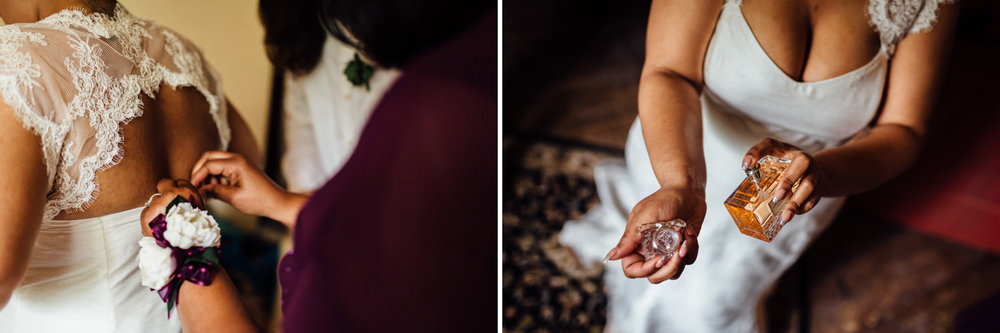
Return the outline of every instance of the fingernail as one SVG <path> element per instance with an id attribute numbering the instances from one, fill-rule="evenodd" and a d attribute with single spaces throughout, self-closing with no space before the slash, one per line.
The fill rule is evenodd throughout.
<path id="1" fill-rule="evenodd" d="M 607 263 L 616 251 L 618 247 L 614 247 L 616 248 L 611 249 L 606 255 L 603 260 L 603 263 Z"/>
<path id="2" fill-rule="evenodd" d="M 752 161 L 752 158 L 748 155 L 749 156 L 745 156 L 742 163 L 742 168 L 744 169 L 748 169 Z"/>
<path id="3" fill-rule="evenodd" d="M 781 215 L 778 222 L 780 226 L 784 226 L 787 222 L 789 222 L 793 215 L 793 212 L 790 210 L 784 210 Z"/>
<path id="4" fill-rule="evenodd" d="M 661 256 L 661 257 L 657 262 L 655 266 L 656 268 L 660 268 L 664 266 L 667 260 L 667 256 Z"/>
<path id="5" fill-rule="evenodd" d="M 683 241 L 680 249 L 679 254 L 682 258 L 686 256 L 687 252 L 687 240 Z"/>
<path id="6" fill-rule="evenodd" d="M 782 188 L 779 188 L 775 193 L 774 198 L 773 196 L 772 201 L 773 203 L 777 203 L 784 198 L 785 194 L 786 194 L 786 190 Z"/>

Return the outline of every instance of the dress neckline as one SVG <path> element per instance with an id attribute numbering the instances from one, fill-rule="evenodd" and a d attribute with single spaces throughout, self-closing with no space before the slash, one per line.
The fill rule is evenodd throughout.
<path id="1" fill-rule="evenodd" d="M 128 30 L 137 20 L 121 3 L 117 3 L 111 15 L 99 12 L 90 11 L 77 6 L 71 6 L 45 17 L 34 23 L 27 24 L 40 24 L 46 26 L 54 27 L 65 30 L 74 27 L 88 31 L 90 33 L 102 38 L 109 38 L 121 33 L 124 30 Z"/>
<path id="2" fill-rule="evenodd" d="M 749 35 L 756 50 L 766 59 L 767 67 L 776 72 L 787 81 L 795 85 L 805 86 L 825 84 L 840 81 L 857 76 L 870 70 L 880 64 L 882 58 L 886 57 L 886 47 L 880 46 L 879 50 L 866 64 L 845 73 L 825 79 L 814 81 L 800 81 L 793 78 L 783 71 L 766 52 L 753 32 L 742 11 L 741 4 L 737 2 L 729 2 L 722 8 L 725 10 L 732 5 L 744 31 Z"/>

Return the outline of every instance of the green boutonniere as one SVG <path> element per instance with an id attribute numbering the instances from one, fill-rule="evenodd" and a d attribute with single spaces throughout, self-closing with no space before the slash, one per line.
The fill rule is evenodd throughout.
<path id="1" fill-rule="evenodd" d="M 373 75 L 375 68 L 371 65 L 366 63 L 359 57 L 358 53 L 355 53 L 353 60 L 348 63 L 343 73 L 344 73 L 350 83 L 355 86 L 364 86 L 370 92 L 370 80 Z"/>

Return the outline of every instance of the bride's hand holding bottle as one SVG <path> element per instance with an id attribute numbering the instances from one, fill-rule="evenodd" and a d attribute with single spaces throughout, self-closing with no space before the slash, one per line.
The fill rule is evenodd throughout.
<path id="1" fill-rule="evenodd" d="M 646 277 L 651 283 L 657 284 L 667 280 L 679 278 L 685 266 L 694 263 L 698 252 L 697 236 L 700 231 L 702 222 L 705 216 L 706 207 L 704 190 L 685 186 L 664 186 L 642 200 L 632 209 L 623 235 L 618 245 L 609 252 L 605 259 L 616 260 L 620 259 L 625 275 L 630 278 Z M 646 261 L 639 252 L 642 236 L 639 230 L 639 226 L 646 223 L 667 221 L 680 218 L 685 221 L 683 240 L 676 255 L 666 261 L 662 261 L 659 257 Z"/>
<path id="2" fill-rule="evenodd" d="M 300 210 L 307 200 L 309 196 L 288 192 L 280 187 L 244 157 L 238 154 L 220 151 L 210 151 L 204 153 L 192 169 L 191 182 L 204 196 L 218 199 L 228 203 L 238 210 L 246 214 L 266 217 L 283 223 L 289 226 L 293 226 Z"/>

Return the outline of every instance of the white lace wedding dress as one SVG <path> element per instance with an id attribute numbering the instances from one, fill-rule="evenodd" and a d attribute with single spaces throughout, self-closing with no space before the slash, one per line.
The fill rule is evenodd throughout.
<path id="1" fill-rule="evenodd" d="M 775 65 L 757 42 L 742 13 L 740 0 L 729 0 L 723 7 L 704 59 L 704 89 L 701 96 L 704 152 L 707 166 L 706 198 L 708 209 L 699 238 L 700 250 L 696 264 L 687 267 L 679 280 L 652 285 L 644 279 L 629 279 L 624 276 L 619 262 L 609 262 L 603 277 L 609 298 L 607 332 L 756 332 L 756 308 L 762 296 L 834 217 L 845 198 L 824 198 L 809 213 L 795 217 L 770 244 L 741 234 L 722 203 L 745 176 L 739 166 L 748 148 L 765 137 L 773 137 L 812 152 L 839 145 L 868 124 L 878 109 L 895 45 L 907 34 L 931 29 L 940 0 L 871 0 L 867 9 L 871 24 L 880 35 L 881 49 L 867 64 L 843 75 L 816 82 L 796 82 Z M 637 118 L 628 135 L 625 164 L 612 162 L 595 168 L 595 179 L 601 203 L 580 220 L 567 222 L 560 236 L 560 241 L 571 248 L 585 264 L 599 261 L 619 240 L 631 209 L 637 202 L 658 189 Z"/>
<path id="2" fill-rule="evenodd" d="M 112 16 L 65 10 L 31 24 L 14 24 L 0 27 L 0 93 L 26 128 L 41 136 L 49 187 L 43 222 L 24 277 L 7 306 L 0 311 L 0 332 L 179 332 L 180 328 L 177 314 L 167 319 L 166 307 L 156 293 L 140 285 L 141 280 L 135 259 L 141 234 L 139 219 L 140 207 L 100 217 L 76 220 L 53 220 L 62 211 L 81 211 L 98 196 L 95 172 L 115 166 L 122 157 L 120 126 L 143 114 L 142 94 L 154 100 L 162 83 L 174 87 L 194 87 L 206 98 L 224 150 L 231 135 L 226 120 L 226 104 L 218 77 L 193 44 L 177 34 L 152 22 L 136 18 L 118 4 Z"/>

